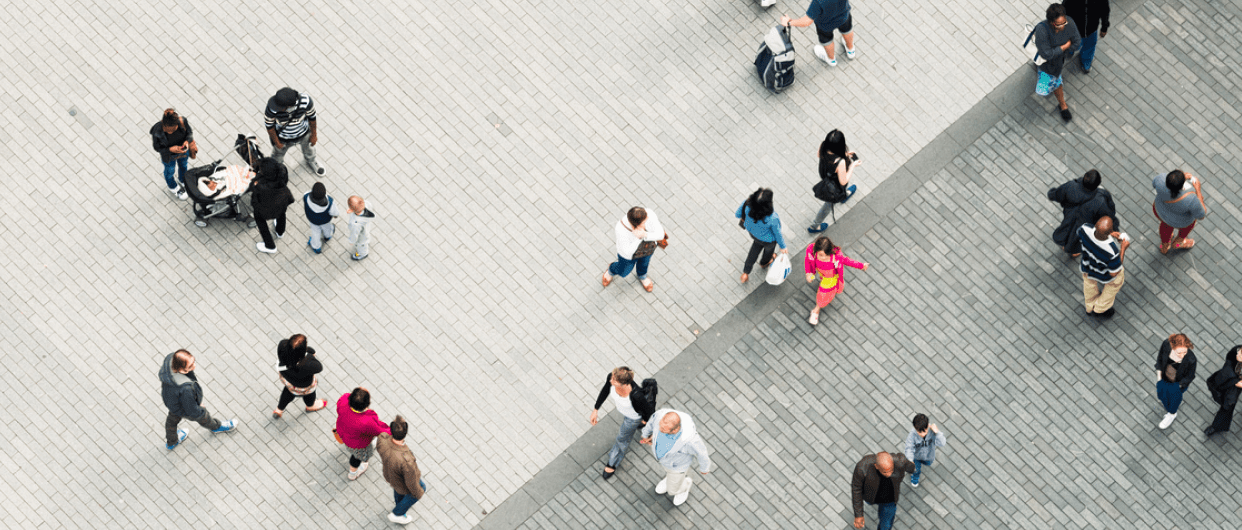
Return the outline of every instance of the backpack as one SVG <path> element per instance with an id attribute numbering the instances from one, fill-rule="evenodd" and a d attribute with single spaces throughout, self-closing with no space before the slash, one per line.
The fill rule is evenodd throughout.
<path id="1" fill-rule="evenodd" d="M 754 62 L 758 76 L 764 87 L 774 93 L 779 93 L 790 86 L 794 80 L 794 68 L 795 59 L 789 27 L 778 25 L 768 32 L 759 48 L 757 57 Z"/>
<path id="2" fill-rule="evenodd" d="M 642 399 L 650 405 L 651 410 L 656 410 L 658 391 L 658 386 L 656 380 L 653 378 L 647 378 L 642 381 L 640 386 L 636 391 Z"/>
<path id="3" fill-rule="evenodd" d="M 1047 60 L 1040 56 L 1035 40 L 1035 28 L 1040 24 L 1046 24 L 1046 22 L 1041 22 L 1033 26 L 1029 24 L 1025 27 L 1029 30 L 1026 38 L 1022 45 L 1025 56 L 1030 58 L 1035 66 L 1040 66 Z"/>

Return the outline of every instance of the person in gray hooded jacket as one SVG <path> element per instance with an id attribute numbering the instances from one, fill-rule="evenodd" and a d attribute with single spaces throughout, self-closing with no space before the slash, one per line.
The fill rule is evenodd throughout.
<path id="1" fill-rule="evenodd" d="M 165 423 L 166 433 L 167 449 L 172 450 L 187 438 L 187 431 L 176 428 L 182 419 L 191 419 L 214 433 L 230 432 L 236 428 L 236 418 L 223 423 L 213 418 L 202 405 L 203 392 L 194 372 L 196 365 L 194 357 L 186 349 L 180 349 L 165 358 L 159 373 L 162 389 L 162 399 L 169 412 Z"/>
<path id="2" fill-rule="evenodd" d="M 911 476 L 911 484 L 914 488 L 919 486 L 920 476 L 923 466 L 930 466 L 934 462 L 937 448 L 945 445 L 946 437 L 935 424 L 929 424 L 929 419 L 925 414 L 919 413 L 913 419 L 913 428 L 908 435 L 904 453 L 907 460 L 915 463 L 915 470 Z"/>
<path id="3" fill-rule="evenodd" d="M 665 470 L 666 476 L 655 488 L 655 493 L 673 495 L 675 506 L 684 503 L 688 497 L 692 482 L 690 478 L 686 476 L 693 462 L 697 460 L 701 474 L 708 474 L 711 465 L 707 447 L 697 432 L 694 422 L 688 414 L 670 409 L 657 410 L 643 429 L 640 443 L 650 445 L 657 460 Z M 656 425 L 660 426 L 658 432 L 654 431 Z"/>

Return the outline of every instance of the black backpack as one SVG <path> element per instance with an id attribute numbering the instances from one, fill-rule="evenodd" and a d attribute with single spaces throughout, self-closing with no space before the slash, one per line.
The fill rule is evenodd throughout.
<path id="1" fill-rule="evenodd" d="M 822 178 L 819 182 L 814 185 L 812 190 L 816 198 L 824 202 L 837 203 L 842 202 L 846 198 L 848 193 L 844 186 L 840 185 L 835 170 L 829 172 L 827 178 Z M 828 162 L 829 166 L 836 167 L 833 163 L 840 158 L 835 158 L 832 162 Z"/>
<path id="2" fill-rule="evenodd" d="M 647 378 L 642 381 L 640 387 L 636 391 L 643 400 L 650 405 L 651 410 L 655 410 L 657 405 L 658 389 L 657 381 L 653 378 Z"/>
<path id="3" fill-rule="evenodd" d="M 787 26 L 776 26 L 765 38 L 764 42 L 760 45 L 757 57 L 754 62 L 758 76 L 766 88 L 774 93 L 779 93 L 793 84 L 795 56 L 793 47 L 791 42 L 790 31 Z"/>

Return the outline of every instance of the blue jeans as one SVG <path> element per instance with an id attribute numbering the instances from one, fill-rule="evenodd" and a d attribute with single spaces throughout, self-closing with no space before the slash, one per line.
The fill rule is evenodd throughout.
<path id="1" fill-rule="evenodd" d="M 646 279 L 648 267 L 651 258 L 654 254 L 644 257 L 636 259 L 625 259 L 618 254 L 616 262 L 612 263 L 609 267 L 609 273 L 614 276 L 619 277 L 625 277 L 636 267 L 637 278 L 641 281 Z"/>
<path id="2" fill-rule="evenodd" d="M 916 468 L 914 472 L 911 477 L 912 484 L 917 484 L 920 479 L 921 469 L 923 465 L 931 466 L 933 462 L 926 460 L 914 460 L 915 466 Z"/>
<path id="3" fill-rule="evenodd" d="M 1093 61 L 1099 34 L 1098 30 L 1081 39 L 1080 61 L 1084 70 L 1090 70 Z"/>
<path id="4" fill-rule="evenodd" d="M 642 419 L 631 419 L 627 417 L 623 417 L 623 419 L 618 436 L 617 436 L 609 454 L 607 466 L 615 470 L 623 460 L 627 452 L 635 432 L 641 425 Z"/>
<path id="5" fill-rule="evenodd" d="M 412 495 L 404 495 L 394 492 L 394 498 L 396 505 L 392 512 L 395 515 L 400 516 L 404 516 L 409 509 L 419 500 Z M 419 482 L 420 486 L 425 492 L 427 488 L 421 477 Z"/>
<path id="6" fill-rule="evenodd" d="M 175 177 L 174 170 L 178 171 L 179 176 L 183 179 L 188 167 L 188 159 L 185 155 L 164 163 L 164 178 L 169 189 L 178 189 L 179 183 Z"/>
<path id="7" fill-rule="evenodd" d="M 1176 414 L 1182 401 L 1183 392 L 1179 384 L 1165 381 L 1162 378 L 1157 384 L 1157 394 L 1159 399 L 1164 406 L 1167 412 L 1171 414 Z"/>
<path id="8" fill-rule="evenodd" d="M 877 528 L 879 530 L 891 530 L 895 519 L 896 509 L 896 505 L 894 501 L 893 503 L 878 504 L 878 516 L 879 522 Z M 875 503 L 867 503 L 871 505 Z"/>

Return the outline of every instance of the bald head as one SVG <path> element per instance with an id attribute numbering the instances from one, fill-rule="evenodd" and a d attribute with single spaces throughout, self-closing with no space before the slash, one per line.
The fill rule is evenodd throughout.
<path id="1" fill-rule="evenodd" d="M 1103 216 L 1095 224 L 1095 235 L 1097 239 L 1103 239 L 1113 232 L 1114 224 L 1112 218 L 1108 216 Z"/>
<path id="2" fill-rule="evenodd" d="M 365 205 L 363 198 L 355 195 L 348 198 L 347 204 L 350 211 L 357 214 L 361 214 L 364 209 Z"/>
<path id="3" fill-rule="evenodd" d="M 888 477 L 892 475 L 894 468 L 893 460 L 890 454 L 886 452 L 881 452 L 876 454 L 876 461 L 875 466 L 878 472 L 883 476 Z"/>
<path id="4" fill-rule="evenodd" d="M 680 416 L 675 412 L 669 412 L 662 417 L 660 423 L 660 432 L 667 434 L 676 434 L 680 429 Z"/>

